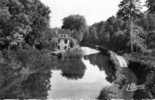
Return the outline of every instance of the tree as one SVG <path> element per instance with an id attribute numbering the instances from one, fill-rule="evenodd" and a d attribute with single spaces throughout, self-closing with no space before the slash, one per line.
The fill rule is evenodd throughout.
<path id="1" fill-rule="evenodd" d="M 123 0 L 120 4 L 120 6 L 119 4 L 120 9 L 117 14 L 118 17 L 124 19 L 122 20 L 128 21 L 129 25 L 130 39 L 130 45 L 131 53 L 133 51 L 134 47 L 133 46 L 133 42 L 132 42 L 133 40 L 133 36 L 134 32 L 133 27 L 134 29 L 134 20 L 137 18 L 142 14 L 140 10 L 141 6 L 140 8 L 140 4 L 139 0 Z"/>
<path id="2" fill-rule="evenodd" d="M 73 37 L 74 36 L 76 38 L 78 39 L 76 40 L 82 41 L 83 37 L 88 31 L 88 29 L 85 18 L 83 16 L 79 15 L 72 15 L 65 17 L 63 20 L 62 30 L 63 29 L 68 29 L 72 31 L 74 31 Z"/>
<path id="3" fill-rule="evenodd" d="M 129 47 L 128 46 L 127 44 L 129 39 L 128 38 L 127 32 L 128 32 L 127 28 L 127 24 L 124 20 L 117 18 L 113 16 L 109 18 L 108 19 L 108 20 L 103 22 L 103 21 L 96 23 L 89 27 L 89 35 L 83 39 L 85 39 L 86 40 L 81 43 L 84 45 L 88 45 L 89 47 L 89 44 L 100 45 L 101 45 L 111 50 L 113 50 L 117 52 L 121 52 L 120 51 L 128 52 L 125 50 Z"/>
<path id="4" fill-rule="evenodd" d="M 155 17 L 154 10 L 153 9 L 155 8 L 155 4 L 154 0 L 146 0 L 146 4 L 148 8 L 146 12 L 144 12 L 143 16 L 140 18 L 135 20 L 135 24 L 141 27 L 142 29 L 143 27 L 144 32 L 148 34 L 145 34 L 145 41 L 147 45 L 147 48 L 150 49 L 154 49 L 154 41 L 155 43 L 154 39 L 154 35 L 155 31 L 154 33 L 155 29 L 155 19 L 154 21 Z"/>
<path id="5" fill-rule="evenodd" d="M 53 64 L 49 62 L 54 62 L 54 58 L 52 61 L 51 58 L 44 52 L 42 52 L 33 47 L 38 40 L 48 32 L 44 31 L 49 28 L 49 15 L 50 11 L 48 7 L 44 6 L 39 0 L 0 0 L 0 98 L 29 98 L 36 97 L 36 94 L 39 90 L 40 94 L 40 95 L 38 99 L 42 96 L 47 96 L 47 89 L 49 89 L 48 85 L 49 81 L 47 82 L 50 76 L 50 69 L 52 65 Z M 31 94 L 29 93 L 34 85 L 35 85 L 38 90 Z M 15 46 L 19 49 L 8 49 L 13 46 L 11 45 L 17 45 Z M 45 76 L 38 76 L 38 74 L 45 75 L 44 73 L 48 74 L 46 78 L 43 77 Z M 28 82 L 33 82 L 30 80 L 32 80 L 37 83 L 36 84 L 34 83 L 32 84 Z M 24 44 L 25 45 L 29 45 L 28 48 L 25 48 Z M 40 91 L 44 92 L 45 93 L 41 93 Z M 36 74 L 37 73 L 36 77 L 34 74 Z M 38 83 L 38 79 L 39 77 L 39 81 Z"/>
<path id="6" fill-rule="evenodd" d="M 0 3 L 0 31 L 1 35 L 0 36 L 1 46 L 6 45 L 18 44 L 23 43 L 27 43 L 30 45 L 34 45 L 36 40 L 43 35 L 44 31 L 49 25 L 49 15 L 50 11 L 48 7 L 44 6 L 39 0 L 1 0 Z M 6 48 L 8 47 L 7 45 Z"/>
<path id="7" fill-rule="evenodd" d="M 119 5 L 119 9 L 120 8 L 118 12 L 117 11 L 117 16 L 118 18 L 122 18 L 124 20 L 129 20 L 131 16 L 132 18 L 133 16 L 133 20 L 134 19 L 142 14 L 140 10 L 141 8 L 140 1 L 138 0 L 122 0 Z"/>

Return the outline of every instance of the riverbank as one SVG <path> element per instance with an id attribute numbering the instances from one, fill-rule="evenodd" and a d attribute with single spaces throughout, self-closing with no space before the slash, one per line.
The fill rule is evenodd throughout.
<path id="1" fill-rule="evenodd" d="M 36 98 L 46 98 L 47 96 L 47 91 L 50 86 L 48 81 L 51 76 L 51 69 L 54 69 L 54 59 L 56 58 L 47 55 L 46 53 L 42 53 L 41 51 L 31 48 L 27 49 L 20 49 L 20 48 L 17 50 L 6 50 L 2 52 L 0 52 L 0 97 L 1 99 L 6 98 L 26 98 Z"/>
<path id="2" fill-rule="evenodd" d="M 125 59 L 128 61 L 128 68 L 132 70 L 135 74 L 137 78 L 137 84 L 145 84 L 145 88 L 144 90 L 140 90 L 134 91 L 132 96 L 133 96 L 132 98 L 136 99 L 140 99 L 144 98 L 142 99 L 151 98 L 149 99 L 155 98 L 155 84 L 154 86 L 155 82 L 155 56 L 152 54 L 147 54 L 135 53 L 131 53 L 129 54 L 124 54 Z M 123 91 L 117 87 L 115 86 L 109 86 L 111 87 L 103 88 L 102 91 L 98 97 L 99 99 L 103 99 L 108 100 L 111 98 L 119 98 L 123 97 Z M 126 95 L 125 97 L 127 97 Z"/>

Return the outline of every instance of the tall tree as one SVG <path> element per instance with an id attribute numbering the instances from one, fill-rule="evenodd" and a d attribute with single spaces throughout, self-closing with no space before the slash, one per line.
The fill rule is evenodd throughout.
<path id="1" fill-rule="evenodd" d="M 123 0 L 119 5 L 120 9 L 117 14 L 118 17 L 126 21 L 128 21 L 129 25 L 130 38 L 130 42 L 131 52 L 133 51 L 133 44 L 134 46 L 133 42 L 134 30 L 133 31 L 134 27 L 134 21 L 137 17 L 141 15 L 140 7 L 141 9 L 140 4 L 140 0 Z"/>
<path id="2" fill-rule="evenodd" d="M 48 7 L 44 6 L 39 0 L 0 0 L 0 34 L 0 46 L 7 44 L 17 44 L 23 42 L 33 45 L 38 38 L 41 37 L 41 36 L 49 25 L 49 15 L 50 11 Z M 7 43 L 8 42 L 10 43 Z"/>
<path id="3" fill-rule="evenodd" d="M 155 17 L 155 0 L 146 0 L 146 3 L 148 8 L 146 16 L 147 17 L 148 25 L 146 26 L 149 26 L 147 31 L 148 33 L 147 41 L 148 47 L 149 48 L 154 49 L 155 47 L 155 39 L 154 41 L 155 33 L 155 19 L 154 21 Z"/>
<path id="4" fill-rule="evenodd" d="M 131 16 L 134 18 L 135 18 L 141 15 L 142 14 L 140 10 L 141 8 L 140 0 L 122 0 L 119 5 L 119 11 L 117 13 L 117 17 L 122 19 L 125 20 L 129 20 Z"/>

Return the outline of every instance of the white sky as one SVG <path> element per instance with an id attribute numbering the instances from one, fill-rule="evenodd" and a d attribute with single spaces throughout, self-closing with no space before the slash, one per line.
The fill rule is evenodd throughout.
<path id="1" fill-rule="evenodd" d="M 113 15 L 115 15 L 118 10 L 118 4 L 119 4 L 121 0 L 41 0 L 42 2 L 50 8 L 52 12 L 51 13 L 51 19 L 50 23 L 51 27 L 61 27 L 63 18 L 72 14 L 79 14 L 85 17 L 86 20 L 88 25 L 90 25 L 96 22 L 103 21 L 104 21 L 108 18 Z M 146 0 L 141 0 L 144 1 Z"/>

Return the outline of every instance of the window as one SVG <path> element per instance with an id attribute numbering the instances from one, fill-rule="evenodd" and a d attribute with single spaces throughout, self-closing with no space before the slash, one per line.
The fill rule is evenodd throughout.
<path id="1" fill-rule="evenodd" d="M 66 39 L 64 40 L 65 44 L 67 44 L 68 40 Z"/>
<path id="2" fill-rule="evenodd" d="M 72 49 L 74 45 L 72 41 L 70 41 L 70 46 Z"/>

